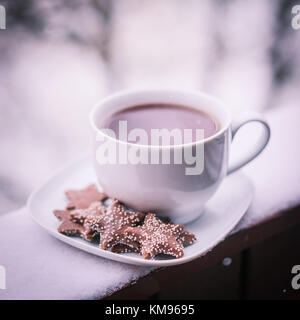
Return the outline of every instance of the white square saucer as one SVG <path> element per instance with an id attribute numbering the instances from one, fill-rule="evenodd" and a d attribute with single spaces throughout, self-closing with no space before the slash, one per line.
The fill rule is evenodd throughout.
<path id="1" fill-rule="evenodd" d="M 184 257 L 178 259 L 167 257 L 161 257 L 150 260 L 144 260 L 140 255 L 133 253 L 120 254 L 114 253 L 100 249 L 96 244 L 88 242 L 78 237 L 69 237 L 59 233 L 57 229 L 59 222 L 53 214 L 53 210 L 66 208 L 67 200 L 63 191 L 70 189 L 78 189 L 83 188 L 92 183 L 96 183 L 96 179 L 93 168 L 91 157 L 86 157 L 83 159 L 75 162 L 65 168 L 60 170 L 37 189 L 33 192 L 28 201 L 29 210 L 33 219 L 49 233 L 55 237 L 75 247 L 93 254 L 109 259 L 129 264 L 161 267 L 175 265 L 185 263 L 195 259 L 204 254 L 211 249 L 221 241 L 225 239 L 226 235 L 232 230 L 244 215 L 251 203 L 254 193 L 251 181 L 243 175 L 239 173 L 233 174 L 225 178 L 215 195 L 211 198 L 207 204 L 203 215 L 198 219 L 186 225 L 186 229 L 196 235 L 197 240 L 193 245 L 189 246 L 184 249 Z"/>

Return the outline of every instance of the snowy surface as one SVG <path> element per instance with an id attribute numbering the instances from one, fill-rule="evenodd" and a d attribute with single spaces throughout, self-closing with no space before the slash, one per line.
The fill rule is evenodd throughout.
<path id="1" fill-rule="evenodd" d="M 150 272 L 150 268 L 132 266 L 111 261 L 90 255 L 57 240 L 47 234 L 37 225 L 30 218 L 26 208 L 17 211 L 4 214 L 0 219 L 0 264 L 7 269 L 7 290 L 0 290 L 0 299 L 89 299 L 100 297 L 117 288 Z M 299 146 L 300 132 L 298 128 L 298 108 L 288 107 L 283 110 L 276 109 L 266 113 L 271 126 L 272 136 L 269 146 L 256 160 L 243 170 L 253 182 L 255 187 L 255 198 L 251 207 L 234 232 L 251 225 L 283 209 L 300 203 L 300 151 Z"/>
<path id="2" fill-rule="evenodd" d="M 6 268 L 7 276 L 7 290 L 0 290 L 0 299 L 88 299 L 100 297 L 111 290 L 148 273 L 151 269 L 118 263 L 89 254 L 68 245 L 50 236 L 31 219 L 25 208 L 18 211 L 2 216 L 0 224 L 0 263 Z M 11 230 L 15 230 L 12 234 Z"/>
<path id="3" fill-rule="evenodd" d="M 281 110 L 277 109 L 270 111 L 265 115 L 268 120 L 271 128 L 271 138 L 269 144 L 260 156 L 242 170 L 253 182 L 255 187 L 255 195 L 253 203 L 248 212 L 240 223 L 238 227 L 240 229 L 256 223 L 273 214 L 285 209 L 298 205 L 300 201 L 300 140 L 299 119 L 298 115 L 300 106 L 295 107 L 287 107 Z"/>

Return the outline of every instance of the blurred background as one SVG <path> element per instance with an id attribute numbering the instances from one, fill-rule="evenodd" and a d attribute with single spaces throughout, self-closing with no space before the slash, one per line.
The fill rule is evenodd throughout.
<path id="1" fill-rule="evenodd" d="M 106 95 L 120 89 L 151 85 L 166 85 L 203 90 L 224 100 L 234 114 L 244 108 L 253 108 L 261 111 L 273 108 L 283 108 L 300 105 L 300 32 L 291 27 L 291 9 L 298 1 L 287 0 L 90 0 L 0 0 L 0 5 L 5 5 L 7 17 L 7 29 L 0 32 L 0 213 L 22 206 L 33 189 L 58 167 L 89 152 L 91 139 L 88 122 L 88 114 L 95 103 Z"/>

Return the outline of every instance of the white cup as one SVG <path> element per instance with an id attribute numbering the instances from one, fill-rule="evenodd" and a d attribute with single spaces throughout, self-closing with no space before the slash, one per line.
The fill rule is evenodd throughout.
<path id="1" fill-rule="evenodd" d="M 262 116 L 256 113 L 248 114 L 238 120 L 232 122 L 229 110 L 217 99 L 204 93 L 173 89 L 144 89 L 127 91 L 113 94 L 99 102 L 90 113 L 90 120 L 94 135 L 94 165 L 98 181 L 109 197 L 114 197 L 130 207 L 140 211 L 149 212 L 154 212 L 161 216 L 168 216 L 176 223 L 187 223 L 200 216 L 206 203 L 216 191 L 225 176 L 237 170 L 255 158 L 266 146 L 270 137 L 270 130 L 269 126 Z M 213 135 L 198 141 L 181 145 L 158 146 L 148 145 L 139 145 L 115 139 L 104 131 L 99 129 L 99 125 L 104 118 L 108 118 L 113 114 L 132 106 L 158 104 L 181 105 L 191 107 L 202 111 L 216 119 L 219 125 L 219 130 Z M 187 163 L 178 164 L 173 162 L 167 164 L 121 163 L 117 162 L 111 163 L 104 163 L 97 155 L 98 150 L 107 142 L 112 143 L 121 150 L 130 150 L 136 152 L 141 148 L 150 152 L 156 149 L 161 157 L 165 152 L 170 152 L 172 160 L 175 153 L 194 150 L 198 147 L 203 149 L 203 169 L 201 174 L 191 175 L 186 174 Z M 232 139 L 241 126 L 253 121 L 257 122 L 263 127 L 255 148 L 246 152 L 228 166 L 229 152 Z"/>

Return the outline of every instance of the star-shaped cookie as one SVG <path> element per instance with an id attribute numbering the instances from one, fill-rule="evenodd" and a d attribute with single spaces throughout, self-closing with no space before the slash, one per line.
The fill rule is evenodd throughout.
<path id="1" fill-rule="evenodd" d="M 183 229 L 179 236 L 177 240 L 183 244 L 183 246 L 187 246 L 193 244 L 196 240 L 196 236 L 192 233 L 184 229 Z M 167 217 L 168 218 L 162 218 L 165 220 L 161 220 L 165 223 L 169 224 L 173 224 L 172 220 L 171 219 Z"/>
<path id="2" fill-rule="evenodd" d="M 182 243 L 182 244 L 184 247 L 192 244 L 197 240 L 195 235 L 192 233 L 184 229 L 183 229 L 179 236 L 177 240 Z M 162 217 L 161 220 L 165 223 L 169 224 L 173 224 L 172 220 L 168 217 Z"/>
<path id="3" fill-rule="evenodd" d="M 87 187 L 81 190 L 67 190 L 65 193 L 69 200 L 70 200 L 66 208 L 66 209 L 70 210 L 77 209 L 85 209 L 89 207 L 92 202 L 97 201 L 102 201 L 108 197 L 105 193 L 99 192 L 94 184 L 92 184 Z"/>
<path id="4" fill-rule="evenodd" d="M 102 215 L 105 212 L 106 208 L 101 202 L 97 201 L 94 202 L 93 201 L 87 209 L 79 209 L 71 210 L 70 213 L 70 217 L 73 222 L 83 225 L 88 217 L 94 217 Z"/>
<path id="5" fill-rule="evenodd" d="M 54 214 L 61 222 L 58 228 L 58 232 L 59 232 L 68 236 L 75 236 L 77 235 L 89 241 L 92 241 L 97 234 L 98 233 L 93 230 L 92 230 L 87 226 L 76 223 L 72 221 L 70 215 L 70 211 L 66 210 L 56 210 L 55 209 Z"/>
<path id="6" fill-rule="evenodd" d="M 141 249 L 141 253 L 144 259 L 150 259 L 161 253 L 174 256 L 178 259 L 184 255 L 182 242 L 178 240 L 178 239 L 184 228 L 182 225 L 178 225 L 169 223 L 164 223 L 152 213 L 147 214 L 143 225 L 135 227 L 128 227 L 124 229 L 121 236 L 126 239 L 140 243 Z"/>
<path id="7" fill-rule="evenodd" d="M 193 244 L 196 240 L 196 236 L 192 233 L 186 230 L 183 230 L 180 234 L 177 240 L 181 243 L 182 243 L 183 246 L 187 246 Z"/>
<path id="8" fill-rule="evenodd" d="M 91 217 L 85 221 L 85 225 L 89 227 L 96 232 L 100 232 L 100 245 L 101 249 L 107 250 L 117 244 L 121 244 L 125 241 L 127 246 L 136 247 L 139 245 L 128 239 L 122 239 L 121 234 L 125 227 L 132 227 L 136 226 L 142 222 L 145 215 L 142 213 L 131 212 L 125 210 L 124 206 L 120 204 L 118 200 L 113 199 L 107 208 L 101 216 Z"/>
<path id="9" fill-rule="evenodd" d="M 132 252 L 136 253 L 140 253 L 140 251 L 141 251 L 139 242 L 131 241 L 127 244 L 126 241 L 122 241 L 122 243 L 118 243 L 111 248 L 111 251 L 115 253 L 132 253 Z M 184 247 L 193 244 L 196 240 L 196 239 L 195 235 L 186 230 L 182 230 L 180 234 L 177 239 Z"/>

